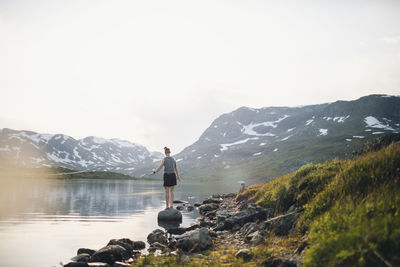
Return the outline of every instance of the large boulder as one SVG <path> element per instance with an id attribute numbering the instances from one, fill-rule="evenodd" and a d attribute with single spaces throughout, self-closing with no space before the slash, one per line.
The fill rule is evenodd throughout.
<path id="1" fill-rule="evenodd" d="M 186 252 L 199 252 L 211 248 L 212 244 L 212 239 L 210 235 L 209 230 L 206 228 L 201 228 L 185 233 L 184 235 L 177 237 L 176 248 L 178 248 Z"/>
<path id="2" fill-rule="evenodd" d="M 86 253 L 82 253 L 84 254 L 79 254 L 76 256 L 75 256 L 72 258 L 70 259 L 74 262 L 88 262 L 90 258 L 90 255 Z"/>
<path id="3" fill-rule="evenodd" d="M 167 238 L 165 232 L 160 229 L 157 229 L 153 231 L 147 236 L 147 241 L 150 245 L 156 242 L 166 245 L 167 243 Z"/>
<path id="4" fill-rule="evenodd" d="M 219 222 L 215 228 L 213 229 L 216 231 L 229 230 L 234 228 L 235 229 L 239 228 L 243 225 L 249 222 L 253 222 L 259 219 L 264 219 L 272 216 L 273 210 L 271 209 L 267 209 L 256 207 L 250 207 L 233 215 L 229 217 L 224 220 L 219 220 Z"/>
<path id="5" fill-rule="evenodd" d="M 284 236 L 288 235 L 294 224 L 300 215 L 300 213 L 298 212 L 293 212 L 287 214 L 278 216 L 265 221 L 265 228 L 266 230 L 271 232 L 278 236 Z"/>
<path id="6" fill-rule="evenodd" d="M 140 250 L 145 248 L 145 243 L 142 241 L 133 241 L 127 238 L 124 238 L 120 239 L 111 239 L 107 245 L 119 245 L 126 249 L 126 250 L 130 252 L 133 250 Z"/>
<path id="7" fill-rule="evenodd" d="M 89 254 L 90 256 L 93 255 L 96 251 L 92 249 L 84 248 L 79 248 L 77 252 L 77 255 L 82 254 Z"/>
<path id="8" fill-rule="evenodd" d="M 129 259 L 131 255 L 130 254 L 125 248 L 119 245 L 109 245 L 105 247 L 104 247 L 97 251 L 91 256 L 90 261 L 91 262 L 100 262 L 107 263 L 111 265 L 116 261 L 123 261 Z"/>
<path id="9" fill-rule="evenodd" d="M 171 208 L 170 209 L 166 209 L 159 212 L 158 215 L 158 221 L 169 221 L 182 222 L 182 214 L 178 210 Z"/>

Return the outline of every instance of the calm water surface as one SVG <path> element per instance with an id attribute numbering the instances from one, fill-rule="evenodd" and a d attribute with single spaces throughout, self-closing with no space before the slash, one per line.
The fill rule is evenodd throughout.
<path id="1" fill-rule="evenodd" d="M 0 199 L 0 267 L 21 267 L 26 266 L 43 267 L 60 266 L 60 262 L 68 263 L 71 257 L 75 256 L 77 249 L 83 247 L 87 248 L 98 249 L 106 245 L 111 238 L 128 238 L 136 240 L 146 241 L 148 233 L 157 228 L 161 228 L 157 223 L 157 213 L 165 207 L 164 191 L 160 181 L 111 180 L 91 179 L 75 179 L 71 180 L 56 179 L 36 181 L 27 183 L 21 182 L 8 190 L 3 190 Z M 175 199 L 187 200 L 191 203 L 198 202 L 215 193 L 227 193 L 233 190 L 236 186 L 198 184 L 186 182 L 175 187 Z M 183 219 L 182 226 L 191 225 L 199 215 L 196 210 L 191 212 L 183 211 Z"/>

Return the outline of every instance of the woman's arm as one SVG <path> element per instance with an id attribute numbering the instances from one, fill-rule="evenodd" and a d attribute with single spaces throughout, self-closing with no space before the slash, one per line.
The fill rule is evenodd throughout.
<path id="1" fill-rule="evenodd" d="M 176 161 L 175 164 L 174 168 L 175 170 L 175 171 L 178 181 L 181 181 L 178 170 L 176 165 Z"/>
<path id="2" fill-rule="evenodd" d="M 151 176 L 158 172 L 164 165 L 164 161 L 163 159 L 160 165 L 156 170 L 149 174 Z"/>

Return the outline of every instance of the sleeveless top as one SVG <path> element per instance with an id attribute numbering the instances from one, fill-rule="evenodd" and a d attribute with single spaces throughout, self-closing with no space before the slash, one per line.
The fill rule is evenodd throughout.
<path id="1" fill-rule="evenodd" d="M 175 173 L 176 162 L 175 161 L 173 157 L 165 157 L 164 160 L 164 173 Z"/>

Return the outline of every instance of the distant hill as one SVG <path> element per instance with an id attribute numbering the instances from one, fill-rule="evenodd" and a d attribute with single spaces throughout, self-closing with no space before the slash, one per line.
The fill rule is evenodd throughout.
<path id="1" fill-rule="evenodd" d="M 384 95 L 369 95 L 353 101 L 339 101 L 331 103 L 298 107 L 267 107 L 258 109 L 242 107 L 230 113 L 224 114 L 214 120 L 195 143 L 187 147 L 179 154 L 175 156 L 182 171 L 187 179 L 199 179 L 205 181 L 230 181 L 245 180 L 252 183 L 267 180 L 295 170 L 304 164 L 322 162 L 337 157 L 342 158 L 361 148 L 365 142 L 386 134 L 400 132 L 400 97 Z"/>
<path id="2" fill-rule="evenodd" d="M 106 139 L 92 136 L 77 140 L 69 136 L 61 134 L 42 134 L 30 131 L 19 131 L 5 128 L 0 131 L 0 158 L 21 166 L 38 167 L 61 167 L 74 170 L 103 171 L 117 172 L 127 174 L 131 174 L 134 169 L 143 164 L 159 160 L 163 155 L 158 152 L 149 152 L 144 146 L 124 140 L 116 139 Z"/>

